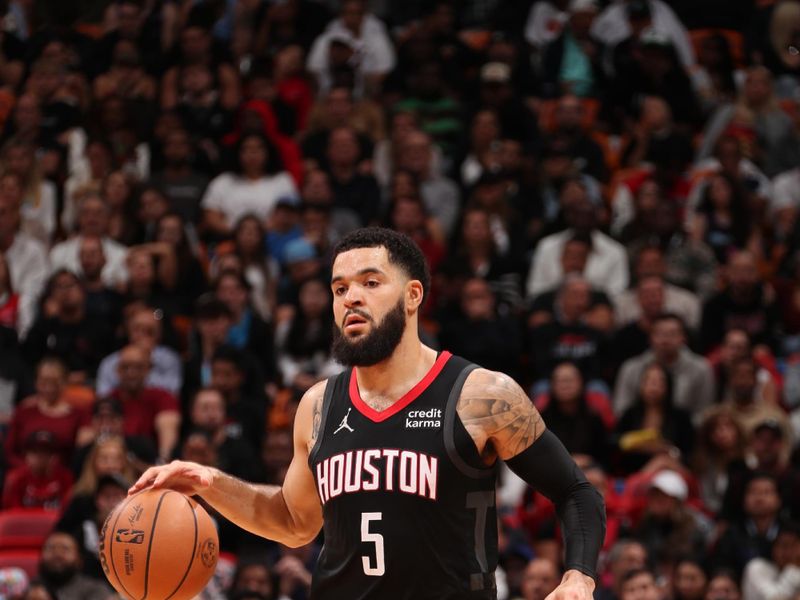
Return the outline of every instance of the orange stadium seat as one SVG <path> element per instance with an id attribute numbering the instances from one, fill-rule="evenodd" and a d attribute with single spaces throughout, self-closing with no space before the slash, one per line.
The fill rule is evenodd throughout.
<path id="1" fill-rule="evenodd" d="M 24 550 L 8 551 L 0 550 L 0 568 L 15 567 L 20 568 L 28 575 L 29 579 L 35 578 L 38 573 L 38 566 L 40 558 L 40 552 L 37 550 Z"/>
<path id="2" fill-rule="evenodd" d="M 0 550 L 5 551 L 14 550 L 39 549 L 54 526 L 59 516 L 58 511 L 35 509 L 11 509 L 0 512 Z"/>

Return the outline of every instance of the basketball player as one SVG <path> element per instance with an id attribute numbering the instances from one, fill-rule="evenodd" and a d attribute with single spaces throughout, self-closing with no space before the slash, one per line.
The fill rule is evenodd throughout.
<path id="1" fill-rule="evenodd" d="M 310 543 L 324 526 L 324 544 L 312 582 L 312 600 L 495 599 L 494 572 L 498 557 L 495 500 L 495 466 L 498 459 L 555 502 L 563 527 L 566 572 L 550 600 L 589 600 L 592 596 L 597 556 L 605 535 L 604 503 L 555 436 L 547 431 L 536 409 L 521 388 L 507 375 L 482 369 L 458 357 L 423 346 L 418 336 L 418 317 L 431 278 L 424 257 L 411 239 L 387 229 L 371 228 L 351 232 L 335 247 L 331 283 L 334 299 L 334 356 L 352 368 L 311 388 L 302 398 L 295 421 L 294 457 L 281 487 L 249 484 L 210 467 L 180 461 L 148 469 L 130 491 L 166 487 L 201 496 L 223 516 L 251 532 L 293 547 Z"/>

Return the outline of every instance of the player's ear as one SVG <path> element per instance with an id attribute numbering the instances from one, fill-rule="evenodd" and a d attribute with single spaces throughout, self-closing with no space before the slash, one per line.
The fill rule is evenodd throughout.
<path id="1" fill-rule="evenodd" d="M 419 280 L 413 279 L 406 284 L 406 298 L 407 308 L 417 311 L 422 303 L 422 301 L 424 292 L 422 284 Z"/>

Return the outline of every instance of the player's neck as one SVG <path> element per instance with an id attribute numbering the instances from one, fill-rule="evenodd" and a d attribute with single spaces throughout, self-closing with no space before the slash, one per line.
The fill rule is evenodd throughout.
<path id="1" fill-rule="evenodd" d="M 377 396 L 399 398 L 419 381 L 423 378 L 433 365 L 436 359 L 436 351 L 422 344 L 416 332 L 408 329 L 390 358 L 375 365 L 367 367 L 356 367 L 358 384 L 362 397 Z"/>

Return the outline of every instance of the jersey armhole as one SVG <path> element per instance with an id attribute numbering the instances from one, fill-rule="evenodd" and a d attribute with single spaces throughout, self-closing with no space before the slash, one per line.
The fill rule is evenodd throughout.
<path id="1" fill-rule="evenodd" d="M 444 442 L 447 453 L 454 466 L 463 474 L 471 478 L 478 479 L 489 477 L 494 474 L 496 465 L 489 466 L 484 464 L 472 439 L 457 413 L 457 407 L 465 381 L 471 372 L 479 367 L 474 364 L 468 364 L 462 370 L 457 377 L 450 392 L 445 409 L 444 424 Z"/>
<path id="2" fill-rule="evenodd" d="M 342 378 L 349 371 L 345 371 L 329 378 L 328 378 L 323 396 L 322 402 L 320 423 L 316 441 L 308 457 L 308 462 L 313 471 L 313 463 L 316 456 L 322 443 L 326 428 L 326 423 L 335 389 Z"/>

